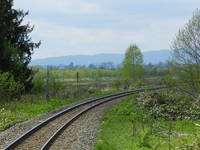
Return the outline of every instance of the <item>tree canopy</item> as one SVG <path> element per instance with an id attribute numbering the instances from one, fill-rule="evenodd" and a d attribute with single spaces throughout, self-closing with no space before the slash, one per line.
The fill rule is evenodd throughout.
<path id="1" fill-rule="evenodd" d="M 172 45 L 172 60 L 171 64 L 173 69 L 173 74 L 175 74 L 175 78 L 180 88 L 183 88 L 189 92 L 194 96 L 197 97 L 200 92 L 200 10 L 197 9 L 194 13 L 193 16 L 185 26 L 181 29 L 179 31 Z"/>
<path id="2" fill-rule="evenodd" d="M 24 24 L 23 21 L 25 16 L 29 13 L 22 10 L 13 9 L 13 0 L 0 0 L 0 54 L 1 52 L 0 59 L 0 71 L 3 72 L 9 72 L 13 74 L 15 80 L 21 82 L 26 89 L 30 88 L 31 82 L 31 72 L 32 72 L 28 67 L 28 65 L 31 60 L 31 56 L 33 53 L 34 48 L 38 48 L 40 44 L 40 42 L 36 43 L 32 42 L 32 40 L 29 34 L 33 31 L 33 27 L 28 24 Z"/>
<path id="3" fill-rule="evenodd" d="M 143 56 L 141 52 L 141 51 L 137 45 L 133 44 L 134 45 L 130 45 L 126 51 L 125 56 L 122 67 L 121 72 L 122 76 L 124 79 L 125 80 L 129 82 L 132 80 L 132 81 L 137 79 L 140 78 L 143 71 L 143 66 L 142 68 L 143 60 Z"/>

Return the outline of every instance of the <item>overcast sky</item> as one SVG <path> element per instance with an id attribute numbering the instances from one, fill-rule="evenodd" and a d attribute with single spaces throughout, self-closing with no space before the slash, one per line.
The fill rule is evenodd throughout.
<path id="1" fill-rule="evenodd" d="M 200 0 L 14 0 L 14 4 L 15 8 L 20 8 L 24 10 L 29 10 L 29 16 L 26 17 L 26 22 L 28 21 L 36 27 L 31 35 L 34 41 L 42 40 L 42 44 L 40 48 L 35 50 L 33 57 L 33 59 L 49 57 L 62 56 L 80 54 L 114 53 L 124 53 L 126 49 L 131 43 L 135 43 L 140 47 L 142 51 L 166 49 L 170 49 L 170 44 L 173 40 L 179 28 L 183 27 L 186 22 L 191 18 L 192 14 L 200 5 Z"/>

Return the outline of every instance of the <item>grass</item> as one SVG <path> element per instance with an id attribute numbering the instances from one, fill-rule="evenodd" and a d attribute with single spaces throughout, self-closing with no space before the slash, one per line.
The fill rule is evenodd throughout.
<path id="1" fill-rule="evenodd" d="M 98 135 L 98 139 L 95 145 L 95 150 L 175 150 L 173 149 L 180 150 L 200 150 L 200 128 L 198 125 L 200 122 L 199 120 L 195 121 L 190 120 L 166 121 L 159 119 L 156 120 L 147 116 L 145 112 L 141 112 L 141 111 L 134 107 L 133 97 L 132 97 L 126 101 L 124 101 L 119 104 L 115 106 L 110 110 L 107 113 L 102 120 L 101 125 L 101 130 Z"/>
<path id="2" fill-rule="evenodd" d="M 0 104 L 0 132 L 16 124 L 17 123 L 25 121 L 33 118 L 41 114 L 43 114 L 51 111 L 62 106 L 66 105 L 83 100 L 90 97 L 94 97 L 109 94 L 115 91 L 102 91 L 104 92 L 99 92 L 91 94 L 87 94 L 87 95 L 83 97 L 73 98 L 63 99 L 65 100 L 57 99 L 51 99 L 47 101 L 42 98 L 35 96 L 30 100 L 30 98 L 26 99 L 27 96 L 26 96 L 20 100 L 18 101 L 14 101 L 4 102 Z M 30 95 L 29 95 L 28 96 L 32 96 Z"/>

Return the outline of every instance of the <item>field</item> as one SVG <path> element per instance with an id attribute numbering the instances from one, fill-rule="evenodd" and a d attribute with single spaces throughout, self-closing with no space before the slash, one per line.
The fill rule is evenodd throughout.
<path id="1" fill-rule="evenodd" d="M 200 127 L 200 120 L 175 120 L 177 121 L 171 120 L 166 120 L 163 118 L 156 119 L 152 117 L 147 117 L 147 113 L 138 109 L 134 103 L 136 98 L 137 97 L 133 96 L 122 102 L 116 106 L 109 110 L 102 120 L 101 125 L 101 130 L 98 135 L 98 139 L 95 146 L 95 150 L 176 150 L 174 149 L 181 150 L 200 150 L 200 131 L 199 133 Z"/>
<path id="2" fill-rule="evenodd" d="M 72 89 L 76 89 L 80 92 L 85 90 L 89 90 L 90 92 L 100 90 L 110 89 L 112 86 L 112 81 L 116 79 L 118 75 L 116 71 L 108 70 L 104 70 L 98 69 L 100 70 L 88 69 L 81 69 L 77 70 L 39 70 L 35 71 L 33 92 L 36 93 L 45 93 L 48 89 L 50 96 L 55 97 L 67 97 L 67 93 L 69 93 L 75 90 L 70 90 Z"/>
<path id="3" fill-rule="evenodd" d="M 103 70 L 94 70 L 80 69 L 82 70 L 70 71 L 50 70 L 47 77 L 47 70 L 35 70 L 35 73 L 33 81 L 33 89 L 31 93 L 21 95 L 19 100 L 2 100 L 0 106 L 0 132 L 12 126 L 17 123 L 30 119 L 38 115 L 46 113 L 64 105 L 70 104 L 81 100 L 85 100 L 87 98 L 92 97 L 109 94 L 109 93 L 116 92 L 115 88 L 112 88 L 112 80 L 116 74 L 115 71 Z M 79 76 L 78 83 L 76 78 L 77 72 L 79 72 Z M 48 77 L 48 83 L 46 82 Z"/>
<path id="4" fill-rule="evenodd" d="M 139 150 L 146 150 L 150 149 L 157 150 L 171 150 L 175 149 L 180 150 L 200 150 L 200 132 L 200 107 L 194 103 L 190 96 L 184 94 L 175 90 L 168 90 L 156 93 L 149 93 L 147 92 L 129 97 L 127 100 L 122 102 L 118 105 L 109 110 L 102 120 L 101 125 L 101 131 L 98 135 L 98 139 L 95 145 L 96 150 L 130 150 L 134 149 Z M 33 80 L 33 88 L 31 92 L 20 96 L 20 99 L 9 101 L 2 101 L 0 108 L 0 132 L 16 124 L 17 123 L 25 121 L 63 106 L 69 104 L 83 100 L 89 97 L 93 97 L 131 89 L 135 89 L 148 87 L 163 86 L 163 81 L 167 72 L 162 73 L 155 72 L 155 74 L 147 72 L 142 78 L 130 84 L 129 88 L 125 88 L 124 82 L 120 77 L 120 73 L 116 70 L 92 69 L 66 70 L 37 70 L 36 68 Z"/>
<path id="5" fill-rule="evenodd" d="M 92 97 L 125 90 L 124 89 L 123 84 L 119 82 L 120 73 L 116 70 L 94 69 L 65 70 L 41 70 L 34 68 L 33 88 L 31 93 L 21 95 L 19 100 L 11 100 L 2 101 L 0 105 L 0 121 L 1 119 L 0 128 L 0 132 L 10 127 L 15 124 L 32 118 L 36 116 L 53 110 L 59 107 L 78 101 L 86 99 L 88 97 Z M 156 78 L 151 76 L 143 80 L 149 87 L 154 86 L 156 82 L 160 83 L 162 76 Z M 137 86 L 136 84 L 129 88 L 136 88 Z M 77 71 L 78 73 L 78 79 L 77 76 Z M 160 78 L 160 81 L 157 79 Z"/>

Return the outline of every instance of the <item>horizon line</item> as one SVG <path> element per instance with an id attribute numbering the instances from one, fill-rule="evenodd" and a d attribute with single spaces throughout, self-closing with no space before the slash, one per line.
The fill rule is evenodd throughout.
<path id="1" fill-rule="evenodd" d="M 35 60 L 47 59 L 56 58 L 62 57 L 73 56 L 92 56 L 106 54 L 124 54 L 122 53 L 111 53 L 101 52 L 103 53 L 89 54 L 76 54 L 66 55 L 56 56 L 52 57 L 54 56 L 39 58 L 32 58 L 31 62 L 33 60 Z M 146 52 L 144 53 L 148 52 L 161 51 L 172 51 L 169 49 L 162 49 L 158 50 L 155 50 L 141 51 L 142 53 Z"/>

